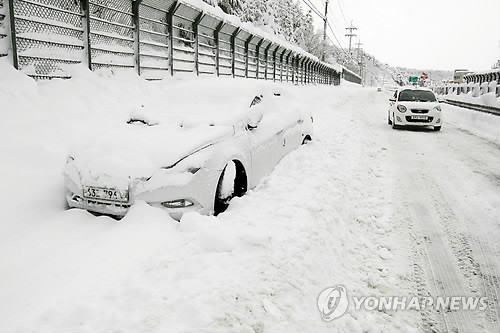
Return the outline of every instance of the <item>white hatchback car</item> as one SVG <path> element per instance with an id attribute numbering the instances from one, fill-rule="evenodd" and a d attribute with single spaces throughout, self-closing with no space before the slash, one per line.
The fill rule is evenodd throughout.
<path id="1" fill-rule="evenodd" d="M 443 121 L 441 107 L 438 100 L 433 92 L 429 89 L 417 87 L 407 87 L 398 89 L 390 99 L 390 105 L 388 113 L 388 123 L 395 129 L 401 126 L 433 126 L 434 131 L 440 131 Z"/>

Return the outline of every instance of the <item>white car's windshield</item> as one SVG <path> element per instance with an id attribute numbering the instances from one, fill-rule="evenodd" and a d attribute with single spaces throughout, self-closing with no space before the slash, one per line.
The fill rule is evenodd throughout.
<path id="1" fill-rule="evenodd" d="M 405 101 L 424 102 L 435 102 L 436 98 L 434 94 L 430 91 L 422 90 L 404 90 L 400 92 L 399 97 L 399 101 Z"/>

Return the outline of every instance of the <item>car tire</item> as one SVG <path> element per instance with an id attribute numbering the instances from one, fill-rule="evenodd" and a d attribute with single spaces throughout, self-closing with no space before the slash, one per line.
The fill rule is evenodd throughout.
<path id="1" fill-rule="evenodd" d="M 390 125 L 392 125 L 392 122 L 390 118 L 390 114 L 388 112 L 388 117 L 387 118 L 389 126 Z"/>
<path id="2" fill-rule="evenodd" d="M 229 162 L 224 168 L 219 178 L 215 195 L 214 208 L 214 215 L 216 216 L 221 213 L 225 211 L 228 207 L 231 200 L 235 195 L 235 173 L 229 172 L 231 168 L 235 168 L 234 162 Z M 228 192 L 228 187 L 232 186 L 232 191 Z"/>
<path id="3" fill-rule="evenodd" d="M 393 115 L 392 128 L 394 129 L 398 129 L 399 127 L 400 126 L 396 125 L 394 113 Z"/>
<path id="4" fill-rule="evenodd" d="M 440 131 L 441 130 L 441 126 L 434 126 L 433 129 L 435 131 Z"/>

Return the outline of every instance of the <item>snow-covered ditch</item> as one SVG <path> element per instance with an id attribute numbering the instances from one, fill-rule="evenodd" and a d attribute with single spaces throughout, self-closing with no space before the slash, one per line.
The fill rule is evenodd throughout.
<path id="1" fill-rule="evenodd" d="M 103 216 L 97 217 L 82 210 L 65 210 L 62 171 L 71 146 L 104 133 L 133 108 L 151 99 L 157 99 L 174 87 L 187 84 L 185 80 L 145 81 L 132 74 L 105 77 L 80 69 L 71 80 L 34 81 L 16 72 L 6 63 L 0 61 L 0 101 L 2 108 L 0 131 L 1 172 L 0 213 L 0 331 L 88 332 L 105 331 L 139 332 L 222 331 L 264 332 L 275 331 L 385 331 L 410 330 L 416 326 L 415 313 L 351 311 L 334 322 L 323 322 L 316 306 L 317 295 L 326 287 L 341 284 L 356 295 L 408 295 L 409 283 L 405 253 L 400 252 L 388 206 L 382 205 L 388 194 L 383 191 L 382 181 L 387 182 L 387 170 L 367 167 L 376 159 L 385 159 L 384 147 L 360 135 L 357 111 L 370 109 L 373 101 L 357 97 L 362 88 L 321 86 L 296 87 L 282 84 L 314 113 L 316 135 L 312 143 L 289 154 L 256 189 L 232 201 L 228 211 L 216 217 L 188 214 L 178 223 L 163 211 L 138 202 L 121 222 Z M 206 79 L 187 92 L 186 108 L 196 104 L 196 95 L 211 92 L 221 100 L 253 81 Z M 249 89 L 249 103 L 255 94 Z"/>

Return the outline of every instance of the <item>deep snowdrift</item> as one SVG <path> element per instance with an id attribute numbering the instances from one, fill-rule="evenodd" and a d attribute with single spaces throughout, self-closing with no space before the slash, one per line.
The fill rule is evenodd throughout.
<path id="1" fill-rule="evenodd" d="M 73 79 L 36 83 L 0 63 L 0 97 L 2 112 L 0 151 L 2 156 L 0 203 L 0 283 L 0 331 L 188 331 L 357 331 L 362 330 L 385 331 L 410 330 L 418 325 L 418 313 L 352 311 L 333 322 L 323 322 L 316 307 L 316 298 L 323 288 L 342 283 L 355 295 L 406 295 L 411 293 L 407 255 L 395 230 L 398 221 L 391 221 L 390 192 L 386 189 L 391 180 L 386 148 L 365 134 L 357 121 L 360 114 L 369 115 L 375 104 L 381 110 L 386 97 L 360 88 L 319 86 L 299 87 L 282 84 L 314 113 L 317 134 L 313 142 L 289 154 L 257 189 L 232 202 L 227 212 L 217 217 L 188 214 L 178 223 L 161 210 L 138 202 L 120 223 L 107 217 L 97 217 L 80 210 L 65 210 L 62 171 L 71 146 L 92 139 L 145 101 L 158 99 L 175 87 L 185 86 L 192 98 L 210 91 L 222 99 L 254 81 L 210 80 L 192 85 L 185 81 L 146 82 L 132 74 L 103 78 L 82 69 Z M 387 168 L 376 166 L 375 160 L 386 163 Z M 382 127 L 385 115 L 381 112 L 380 121 Z M 249 102 L 254 92 L 248 91 Z"/>

